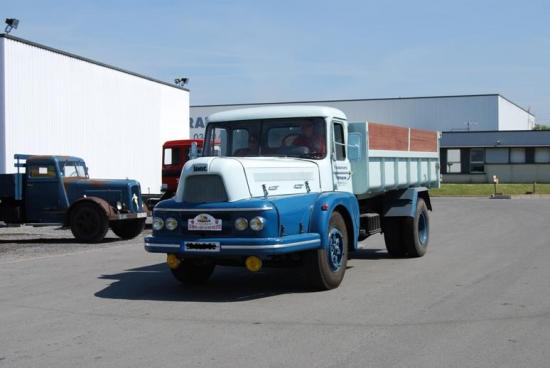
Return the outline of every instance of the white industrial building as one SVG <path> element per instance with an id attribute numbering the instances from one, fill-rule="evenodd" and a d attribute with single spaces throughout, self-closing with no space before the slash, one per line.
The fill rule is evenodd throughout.
<path id="1" fill-rule="evenodd" d="M 92 178 L 131 178 L 141 181 L 142 193 L 159 193 L 161 184 L 161 170 L 162 144 L 168 140 L 189 138 L 189 91 L 183 88 L 49 47 L 7 35 L 0 35 L 0 173 L 14 172 L 13 157 L 14 153 L 33 154 L 55 154 L 79 156 L 86 160 Z"/>
<path id="2" fill-rule="evenodd" d="M 535 123 L 535 116 L 527 110 L 498 94 L 485 94 L 483 95 L 469 95 L 368 99 L 284 102 L 219 105 L 201 105 L 191 106 L 190 128 L 192 137 L 200 138 L 204 130 L 207 115 L 221 111 L 255 106 L 285 104 L 320 105 L 334 107 L 343 111 L 347 116 L 349 121 L 369 121 L 402 125 L 410 127 L 441 131 L 496 130 L 528 130 L 533 128 Z"/>

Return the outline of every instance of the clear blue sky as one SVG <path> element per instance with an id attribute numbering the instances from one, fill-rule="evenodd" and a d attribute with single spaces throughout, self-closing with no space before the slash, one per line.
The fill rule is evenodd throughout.
<path id="1" fill-rule="evenodd" d="M 550 123 L 550 1 L 333 1 L 127 1 L 49 1 L 1 0 L 0 17 L 15 17 L 21 20 L 19 29 L 12 31 L 14 35 L 168 81 L 180 76 L 190 77 L 191 104 L 203 104 L 435 95 L 493 93 L 500 93 L 535 113 L 539 123 Z"/>

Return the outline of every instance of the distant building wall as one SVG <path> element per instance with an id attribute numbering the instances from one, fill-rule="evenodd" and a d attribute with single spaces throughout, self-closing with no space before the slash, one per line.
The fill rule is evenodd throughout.
<path id="1" fill-rule="evenodd" d="M 506 165 L 485 165 L 485 173 L 481 174 L 444 174 L 442 180 L 443 183 L 493 183 L 493 175 L 498 177 L 500 183 L 530 183 L 534 182 L 543 183 L 550 183 L 550 165 L 546 164 L 508 164 Z"/>
<path id="2" fill-rule="evenodd" d="M 483 95 L 443 96 L 378 99 L 285 102 L 250 104 L 220 105 L 191 106 L 190 119 L 191 137 L 201 138 L 207 122 L 207 117 L 213 113 L 228 110 L 269 105 L 289 104 L 330 106 L 342 110 L 350 122 L 366 121 L 395 124 L 409 127 L 441 131 L 493 130 L 512 129 L 516 130 L 529 129 L 528 121 L 534 122 L 534 116 L 516 105 L 496 94 Z"/>

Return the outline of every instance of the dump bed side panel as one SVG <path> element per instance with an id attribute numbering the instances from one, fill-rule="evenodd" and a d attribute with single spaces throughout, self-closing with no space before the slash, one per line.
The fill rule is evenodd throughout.
<path id="1" fill-rule="evenodd" d="M 432 187 L 439 187 L 439 136 L 437 132 L 369 122 L 351 123 L 349 127 L 350 134 L 357 134 L 361 136 L 361 154 L 358 160 L 352 161 L 353 184 L 354 193 L 360 198 L 367 198 L 387 191 L 419 186 Z"/>

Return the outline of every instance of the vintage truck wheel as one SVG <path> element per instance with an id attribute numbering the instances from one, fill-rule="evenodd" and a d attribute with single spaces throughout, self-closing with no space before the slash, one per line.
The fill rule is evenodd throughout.
<path id="1" fill-rule="evenodd" d="M 73 234 L 78 241 L 89 243 L 95 243 L 103 240 L 108 230 L 109 226 L 107 217 L 102 209 L 98 206 L 92 203 L 81 203 L 71 210 L 70 221 L 71 230 Z"/>
<path id="2" fill-rule="evenodd" d="M 305 269 L 306 277 L 313 288 L 320 290 L 328 290 L 338 287 L 343 280 L 347 264 L 348 250 L 348 237 L 346 224 L 342 215 L 338 212 L 333 212 L 329 221 L 329 225 L 327 230 L 328 240 L 328 245 L 326 249 L 313 250 L 306 253 L 305 261 L 306 265 Z"/>
<path id="3" fill-rule="evenodd" d="M 123 239 L 130 239 L 134 238 L 140 234 L 143 230 L 145 226 L 145 219 L 141 218 L 142 219 L 120 220 L 111 222 L 110 226 L 112 231 L 119 237 Z"/>
<path id="4" fill-rule="evenodd" d="M 429 241 L 429 219 L 428 210 L 424 200 L 422 198 L 418 198 L 416 212 L 414 218 L 405 218 L 403 224 L 403 237 L 404 243 L 408 257 L 421 257 L 426 253 Z"/>
<path id="5" fill-rule="evenodd" d="M 404 219 L 399 217 L 394 218 L 390 217 L 388 218 L 384 218 L 383 223 L 383 230 L 385 243 L 387 251 L 390 257 L 404 257 L 407 251 L 406 246 L 402 238 L 403 227 Z"/>
<path id="6" fill-rule="evenodd" d="M 189 258 L 187 259 L 183 259 L 178 267 L 174 269 L 170 269 L 173 275 L 176 279 L 184 284 L 200 284 L 205 282 L 209 279 L 213 272 L 215 268 L 215 263 L 209 260 L 203 259 L 197 259 Z"/>

